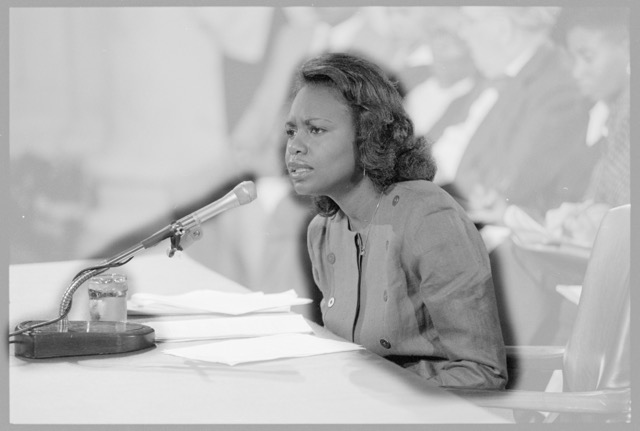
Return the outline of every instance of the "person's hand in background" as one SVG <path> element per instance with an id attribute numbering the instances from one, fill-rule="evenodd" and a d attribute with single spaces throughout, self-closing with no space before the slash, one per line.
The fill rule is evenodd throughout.
<path id="1" fill-rule="evenodd" d="M 610 205 L 589 201 L 577 203 L 564 203 L 559 207 L 548 211 L 545 217 L 545 223 L 547 228 L 552 232 L 559 237 L 566 237 L 584 246 L 590 247 L 592 246 L 601 221 L 608 209 Z"/>
<path id="2" fill-rule="evenodd" d="M 508 204 L 505 198 L 498 193 L 495 189 L 488 189 L 478 184 L 474 189 L 467 202 L 467 212 L 470 218 L 477 224 L 479 223 L 487 225 L 503 225 L 503 217 Z"/>

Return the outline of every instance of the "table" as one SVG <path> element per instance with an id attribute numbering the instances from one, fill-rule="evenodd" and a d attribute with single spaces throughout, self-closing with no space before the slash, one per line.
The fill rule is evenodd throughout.
<path id="1" fill-rule="evenodd" d="M 175 347 L 177 343 L 159 343 L 155 349 L 127 354 L 31 360 L 13 356 L 12 347 L 9 352 L 10 400 L 10 422 L 15 424 L 371 424 L 478 423 L 503 423 L 508 420 L 498 411 L 487 410 L 429 384 L 412 373 L 366 350 L 230 366 L 213 363 L 194 361 L 162 353 L 165 348 Z M 88 262 L 74 261 L 17 265 L 10 266 L 10 328 L 24 320 L 44 320 L 57 316 L 59 302 L 66 287 L 77 271 L 88 266 Z M 170 259 L 160 254 L 139 255 L 119 270 L 129 276 L 131 294 L 140 291 L 169 294 L 205 288 L 242 292 L 246 289 L 186 257 Z M 81 286 L 74 296 L 70 320 L 82 320 L 87 308 L 81 297 L 87 286 Z M 333 336 L 316 324 L 314 331 L 321 336 Z M 179 345 L 195 345 L 197 341 Z"/>

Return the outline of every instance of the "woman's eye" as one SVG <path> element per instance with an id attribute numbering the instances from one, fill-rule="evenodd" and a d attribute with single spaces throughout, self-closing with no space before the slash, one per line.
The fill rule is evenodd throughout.
<path id="1" fill-rule="evenodd" d="M 324 130 L 320 128 L 312 126 L 310 126 L 309 131 L 312 134 L 319 134 L 323 132 Z"/>
<path id="2" fill-rule="evenodd" d="M 284 129 L 286 134 L 289 138 L 293 138 L 295 136 L 296 132 L 296 130 L 291 128 Z"/>

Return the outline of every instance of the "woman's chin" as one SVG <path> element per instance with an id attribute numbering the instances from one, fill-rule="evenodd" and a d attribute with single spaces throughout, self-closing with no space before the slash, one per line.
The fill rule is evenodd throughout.
<path id="1" fill-rule="evenodd" d="M 294 191 L 298 194 L 304 196 L 319 196 L 324 194 L 309 184 L 304 182 L 292 182 Z"/>
<path id="2" fill-rule="evenodd" d="M 309 195 L 311 194 L 308 185 L 301 181 L 292 180 L 292 185 L 295 192 L 300 195 Z"/>

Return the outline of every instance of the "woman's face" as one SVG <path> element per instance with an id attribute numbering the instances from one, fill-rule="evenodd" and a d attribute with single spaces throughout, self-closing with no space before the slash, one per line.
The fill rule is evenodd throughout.
<path id="1" fill-rule="evenodd" d="M 323 86 L 307 85 L 298 92 L 292 104 L 285 127 L 288 138 L 285 155 L 285 160 L 294 189 L 298 194 L 316 196 L 324 195 L 336 199 L 354 187 L 361 177 L 356 167 L 355 129 L 350 108 L 336 90 Z"/>
<path id="2" fill-rule="evenodd" d="M 629 78 L 627 70 L 629 63 L 629 45 L 621 40 L 617 43 L 610 39 L 601 31 L 588 29 L 579 26 L 569 31 L 567 38 L 567 44 L 573 58 L 573 74 L 583 94 L 595 100 L 601 100 L 608 101 L 615 97 L 624 86 Z"/>

